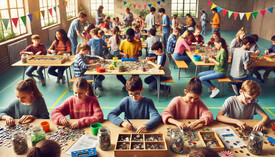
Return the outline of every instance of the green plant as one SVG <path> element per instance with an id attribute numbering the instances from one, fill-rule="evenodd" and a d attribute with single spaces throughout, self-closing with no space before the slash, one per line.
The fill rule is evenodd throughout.
<path id="1" fill-rule="evenodd" d="M 67 19 L 70 19 L 74 17 L 75 16 L 69 15 L 67 13 Z"/>
<path id="2" fill-rule="evenodd" d="M 46 26 L 50 26 L 54 24 L 54 22 L 52 21 L 50 22 L 45 24 Z"/>
<path id="3" fill-rule="evenodd" d="M 145 16 L 149 14 L 150 11 L 146 9 L 147 10 L 143 9 L 141 10 L 137 9 L 136 8 L 135 12 L 144 18 L 145 18 Z"/>

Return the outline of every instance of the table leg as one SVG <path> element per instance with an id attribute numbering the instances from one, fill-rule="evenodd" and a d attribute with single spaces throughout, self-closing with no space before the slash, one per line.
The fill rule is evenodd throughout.
<path id="1" fill-rule="evenodd" d="M 157 87 L 158 97 L 158 101 L 160 101 L 159 97 L 160 99 L 160 75 L 152 75 L 156 78 L 157 82 Z"/>
<path id="2" fill-rule="evenodd" d="M 72 76 L 71 67 L 69 67 L 70 77 L 71 80 L 72 78 Z"/>
<path id="3" fill-rule="evenodd" d="M 180 81 L 180 67 L 178 70 L 178 78 Z"/>
<path id="4" fill-rule="evenodd" d="M 24 65 L 23 70 L 23 81 L 25 77 L 25 72 L 26 68 Z"/>
<path id="5" fill-rule="evenodd" d="M 95 85 L 97 77 L 99 77 L 99 75 L 94 75 L 94 79 L 93 84 L 94 93 L 96 96 L 96 89 Z"/>
<path id="6" fill-rule="evenodd" d="M 67 69 L 68 71 L 68 67 L 66 70 L 66 76 L 68 88 L 70 87 L 69 78 L 68 73 Z M 69 88 L 69 90 L 70 90 L 70 89 Z"/>
<path id="7" fill-rule="evenodd" d="M 195 78 L 197 75 L 198 65 L 197 67 L 196 65 L 195 74 Z"/>

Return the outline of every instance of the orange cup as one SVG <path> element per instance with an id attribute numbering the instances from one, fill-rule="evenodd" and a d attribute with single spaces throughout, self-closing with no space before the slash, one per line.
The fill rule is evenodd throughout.
<path id="1" fill-rule="evenodd" d="M 49 131 L 50 131 L 50 125 L 48 121 L 43 121 L 42 123 L 41 121 L 41 126 L 45 132 L 45 133 Z"/>

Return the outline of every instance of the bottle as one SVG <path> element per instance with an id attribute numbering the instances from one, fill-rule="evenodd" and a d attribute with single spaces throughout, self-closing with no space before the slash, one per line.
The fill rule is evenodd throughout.
<path id="1" fill-rule="evenodd" d="M 23 130 L 19 130 L 21 131 L 17 131 L 12 134 L 12 139 L 11 139 L 12 141 L 13 149 L 16 154 L 24 154 L 28 149 L 27 139 L 26 135 Z"/>
<path id="2" fill-rule="evenodd" d="M 109 128 L 105 126 L 101 126 L 103 127 L 99 128 L 98 136 L 99 140 L 99 148 L 104 151 L 106 151 L 110 149 L 111 147 L 111 136 L 110 138 L 111 134 Z"/>
<path id="3" fill-rule="evenodd" d="M 41 126 L 37 126 L 32 129 L 31 130 L 31 136 L 32 146 L 35 146 L 39 141 L 44 140 L 45 140 L 45 133 L 42 127 Z"/>
<path id="4" fill-rule="evenodd" d="M 256 155 L 261 153 L 262 151 L 264 141 L 264 137 L 262 132 L 258 131 L 253 131 L 249 136 L 247 149 L 248 149 L 249 152 L 253 154 L 257 154 Z"/>
<path id="5" fill-rule="evenodd" d="M 181 130 L 177 128 L 173 128 L 171 132 L 170 141 L 170 149 L 175 153 L 179 153 L 179 154 L 183 152 L 184 148 L 184 144 L 183 135 Z"/>

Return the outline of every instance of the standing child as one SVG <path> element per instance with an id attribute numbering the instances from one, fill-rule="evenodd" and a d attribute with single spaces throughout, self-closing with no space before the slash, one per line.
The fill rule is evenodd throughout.
<path id="1" fill-rule="evenodd" d="M 178 25 L 177 20 L 177 14 L 174 14 L 172 20 L 172 28 L 174 31 L 175 27 L 176 29 Z"/>
<path id="2" fill-rule="evenodd" d="M 272 45 L 269 49 L 265 50 L 265 54 L 272 56 L 275 56 L 275 34 L 273 37 L 272 35 L 271 42 L 272 40 Z M 269 75 L 272 70 L 275 72 L 275 68 L 267 68 L 264 74 L 263 75 L 264 80 L 266 80 L 267 79 Z"/>
<path id="3" fill-rule="evenodd" d="M 24 54 L 33 55 L 47 55 L 47 52 L 45 47 L 44 44 L 40 43 L 40 36 L 36 34 L 34 35 L 32 35 L 31 39 L 33 44 L 28 46 L 26 49 L 20 52 L 20 55 Z M 41 82 L 42 86 L 45 86 L 46 84 L 45 79 L 43 73 L 44 66 L 29 66 L 26 72 L 26 75 L 29 77 L 33 78 L 35 76 L 32 74 L 34 70 L 37 70 L 37 73 Z"/>
<path id="4" fill-rule="evenodd" d="M 161 24 L 162 28 L 162 42 L 164 46 L 164 50 L 166 50 L 167 46 L 168 36 L 169 38 L 170 32 L 170 21 L 169 16 L 165 14 L 165 10 L 164 8 L 160 8 L 159 11 L 159 15 L 162 16 L 162 20 Z"/>
<path id="5" fill-rule="evenodd" d="M 242 42 L 246 35 L 246 32 L 243 27 L 237 32 L 237 33 L 234 39 L 232 40 L 229 49 L 230 47 L 230 54 L 232 54 L 235 50 L 236 48 L 240 48 L 242 46 Z"/>
<path id="6" fill-rule="evenodd" d="M 191 129 L 201 127 L 204 125 L 206 125 L 210 124 L 213 120 L 213 116 L 212 112 L 208 110 L 208 109 L 205 105 L 200 98 L 200 96 L 202 92 L 202 86 L 201 82 L 199 78 L 193 77 L 186 86 L 184 90 L 185 96 L 183 97 L 179 96 L 174 98 L 163 112 L 161 116 L 164 124 L 173 124 L 177 126 L 178 128 L 183 129 L 189 128 Z M 179 119 L 198 119 L 190 124 L 189 126 L 177 120 Z"/>
<path id="7" fill-rule="evenodd" d="M 101 122 L 103 122 L 103 113 L 100 107 L 97 99 L 94 95 L 93 89 L 91 85 L 91 84 L 88 83 L 86 79 L 82 78 L 77 78 L 73 85 L 74 95 L 66 99 L 62 104 L 62 105 L 53 110 L 52 114 L 51 115 L 51 119 L 56 125 L 69 126 L 73 129 L 81 127 L 85 127 L 89 126 L 94 123 Z M 69 115 L 71 120 L 72 119 L 78 119 L 78 121 L 72 124 L 64 117 L 68 115 Z"/>
<path id="8" fill-rule="evenodd" d="M 199 25 L 195 26 L 195 31 L 191 37 L 188 42 L 188 44 L 191 44 L 195 42 L 197 46 L 198 45 L 203 45 L 204 43 L 204 39 L 202 35 L 200 34 L 201 32 L 201 26 L 197 26 Z"/>
<path id="9" fill-rule="evenodd" d="M 15 124 L 14 118 L 15 119 L 20 119 L 18 123 L 28 123 L 34 120 L 39 118 L 44 119 L 49 119 L 49 113 L 46 106 L 44 99 L 38 88 L 37 88 L 35 80 L 31 78 L 27 78 L 29 79 L 20 82 L 16 85 L 15 89 L 15 93 L 17 97 L 17 100 L 13 101 L 8 107 L 1 111 L 0 115 L 0 119 L 1 119 L 5 120 L 7 125 L 10 126 L 14 126 Z"/>
<path id="10" fill-rule="evenodd" d="M 175 60 L 183 60 L 188 63 L 192 62 L 191 61 L 191 60 L 188 56 L 185 51 L 186 51 L 186 49 L 189 51 L 191 51 L 191 47 L 188 45 L 187 41 L 190 40 L 191 36 L 192 36 L 192 32 L 191 32 L 188 30 L 186 30 L 179 38 L 177 41 L 176 46 L 174 51 L 173 56 Z"/>
<path id="11" fill-rule="evenodd" d="M 99 38 L 98 35 L 98 30 L 99 29 L 95 28 L 91 30 L 91 33 L 92 39 L 90 39 L 88 44 L 91 48 L 91 55 L 96 55 L 102 57 L 103 57 L 103 46 L 107 46 L 103 39 Z"/>
<path id="12" fill-rule="evenodd" d="M 154 14 L 156 10 L 156 8 L 155 7 L 151 7 L 150 9 L 150 13 L 146 16 L 145 20 L 146 26 L 147 24 L 147 28 L 146 28 L 148 35 L 150 30 L 150 29 L 155 26 L 155 18 Z"/>
<path id="13" fill-rule="evenodd" d="M 27 152 L 27 157 L 60 157 L 61 155 L 61 147 L 56 141 L 52 140 L 43 140 L 39 142 Z"/>
<path id="14" fill-rule="evenodd" d="M 143 92 L 142 81 L 140 77 L 136 76 L 131 76 L 127 81 L 126 86 L 129 96 L 125 97 L 116 108 L 111 111 L 108 115 L 108 120 L 114 124 L 120 126 L 122 126 L 127 129 L 131 131 L 135 124 L 131 124 L 125 120 L 122 120 L 119 116 L 123 111 L 126 118 L 130 119 L 151 119 L 147 123 L 143 125 L 138 127 L 136 130 L 137 133 L 142 133 L 154 128 L 155 127 L 161 122 L 161 118 L 153 102 L 150 98 L 144 97 L 140 94 Z"/>
<path id="15" fill-rule="evenodd" d="M 84 44 L 88 44 L 89 40 L 93 37 L 90 35 L 90 31 L 95 28 L 95 25 L 93 24 L 89 24 L 85 29 L 83 33 L 82 34 L 84 41 L 83 42 Z"/>
<path id="16" fill-rule="evenodd" d="M 254 126 L 253 131 L 262 131 L 264 125 L 266 125 L 270 119 L 269 117 L 260 106 L 259 106 L 257 97 L 260 96 L 261 92 L 261 88 L 259 84 L 255 81 L 251 80 L 246 80 L 242 85 L 239 96 L 232 96 L 226 99 L 222 107 L 218 113 L 217 118 L 217 120 L 225 123 L 234 124 L 238 125 L 241 129 L 245 130 L 248 126 L 246 123 L 241 121 L 240 119 L 253 119 L 253 115 L 259 114 L 263 119 Z M 228 116 L 223 116 L 226 114 Z"/>
<path id="17" fill-rule="evenodd" d="M 159 42 L 160 42 L 160 40 L 158 36 L 156 34 L 156 29 L 154 28 L 153 27 L 150 31 L 150 37 L 146 39 L 146 46 L 149 51 L 148 54 L 147 58 L 148 57 L 156 57 L 156 56 L 151 48 L 154 43 Z"/>
<path id="18" fill-rule="evenodd" d="M 201 13 L 202 15 L 200 19 L 202 27 L 202 31 L 201 34 L 204 35 L 206 34 L 206 30 L 207 20 L 207 15 L 205 11 L 206 10 L 201 10 Z"/>
<path id="19" fill-rule="evenodd" d="M 167 50 L 166 50 L 168 54 L 174 53 L 174 51 L 176 44 L 178 36 L 179 36 L 180 30 L 179 28 L 175 28 L 174 30 L 173 28 L 173 33 L 171 33 L 168 39 L 167 46 Z"/>
<path id="20" fill-rule="evenodd" d="M 112 56 L 110 57 L 119 57 L 119 47 L 121 42 L 120 35 L 120 30 L 117 30 L 119 29 L 115 27 L 115 28 L 112 29 L 112 38 L 111 36 L 108 42 L 109 43 L 111 48 L 111 52 L 110 52 Z"/>

